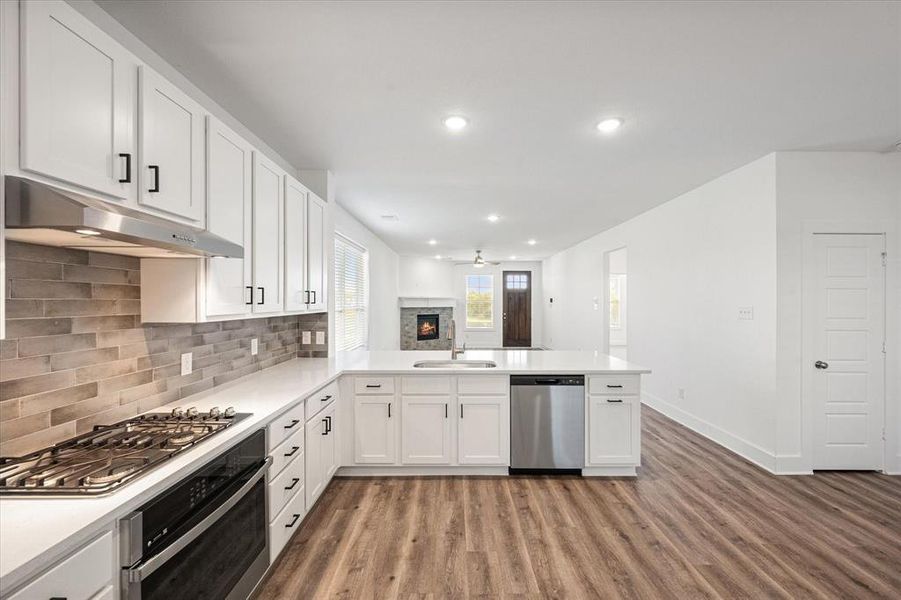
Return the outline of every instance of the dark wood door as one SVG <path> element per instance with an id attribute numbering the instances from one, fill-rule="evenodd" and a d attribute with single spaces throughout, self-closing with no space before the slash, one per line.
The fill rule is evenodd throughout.
<path id="1" fill-rule="evenodd" d="M 531 347 L 531 271 L 503 271 L 503 347 Z"/>

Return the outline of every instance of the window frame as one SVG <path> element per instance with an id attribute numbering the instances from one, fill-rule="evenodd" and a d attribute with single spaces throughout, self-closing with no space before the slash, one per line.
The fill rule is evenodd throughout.
<path id="1" fill-rule="evenodd" d="M 334 237 L 334 245 L 333 268 L 335 287 L 335 352 L 348 352 L 361 349 L 368 349 L 370 334 L 370 287 L 369 283 L 370 273 L 370 255 L 367 248 L 346 235 L 336 231 Z M 361 254 L 362 272 L 362 282 L 361 303 L 350 308 L 358 310 L 362 317 L 362 322 L 359 327 L 361 333 L 358 343 L 351 347 L 342 347 L 344 327 L 339 327 L 339 318 L 343 323 L 343 317 L 348 307 L 343 306 L 343 302 L 347 295 L 342 296 L 343 284 L 339 285 L 339 276 L 343 280 L 344 273 L 339 272 L 338 266 L 339 252 L 338 247 L 339 243 Z"/>
<path id="2" fill-rule="evenodd" d="M 493 273 L 466 273 L 464 283 L 464 309 L 465 329 L 469 331 L 478 332 L 483 332 L 494 331 L 496 328 L 494 309 L 495 309 L 495 278 Z M 475 288 L 479 290 L 486 289 L 489 294 L 489 311 L 490 319 L 487 326 L 474 326 L 470 324 L 470 316 L 469 312 L 470 302 L 469 296 L 470 292 L 470 278 L 488 278 L 488 284 L 487 289 L 480 285 Z"/>

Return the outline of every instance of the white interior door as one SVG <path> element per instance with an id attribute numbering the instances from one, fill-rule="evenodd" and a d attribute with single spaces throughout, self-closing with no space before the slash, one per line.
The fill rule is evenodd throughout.
<path id="1" fill-rule="evenodd" d="M 818 235 L 814 237 L 812 264 L 814 278 L 810 280 L 805 309 L 812 311 L 812 327 L 810 343 L 812 361 L 803 368 L 812 370 L 811 386 L 813 413 L 813 465 L 815 469 L 881 469 L 883 464 L 884 392 L 884 301 L 884 237 L 880 235 Z"/>

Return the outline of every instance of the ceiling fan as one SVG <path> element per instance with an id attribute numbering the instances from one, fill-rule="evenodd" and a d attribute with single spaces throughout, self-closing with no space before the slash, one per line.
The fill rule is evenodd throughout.
<path id="1" fill-rule="evenodd" d="M 481 255 L 482 250 L 476 250 L 476 255 L 473 261 L 473 266 L 476 268 L 483 268 L 486 264 L 495 265 L 495 266 L 501 264 L 498 262 L 490 261 L 486 261 Z"/>

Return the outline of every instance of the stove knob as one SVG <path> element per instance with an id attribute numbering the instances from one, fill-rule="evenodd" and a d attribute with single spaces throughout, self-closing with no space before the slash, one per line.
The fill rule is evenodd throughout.
<path id="1" fill-rule="evenodd" d="M 234 408 L 233 407 L 229 407 L 225 409 L 224 416 L 227 418 L 232 418 L 235 416 L 236 412 Z"/>
<path id="2" fill-rule="evenodd" d="M 175 418 L 179 418 L 179 419 L 184 417 L 184 410 L 180 407 L 175 407 L 177 408 L 173 408 L 171 412 L 171 416 Z"/>
<path id="3" fill-rule="evenodd" d="M 198 415 L 198 411 L 196 407 L 189 407 L 186 412 L 187 417 L 192 418 L 197 416 Z"/>
<path id="4" fill-rule="evenodd" d="M 209 417 L 215 419 L 219 417 L 221 413 L 220 409 L 218 407 L 214 407 L 209 410 Z"/>

